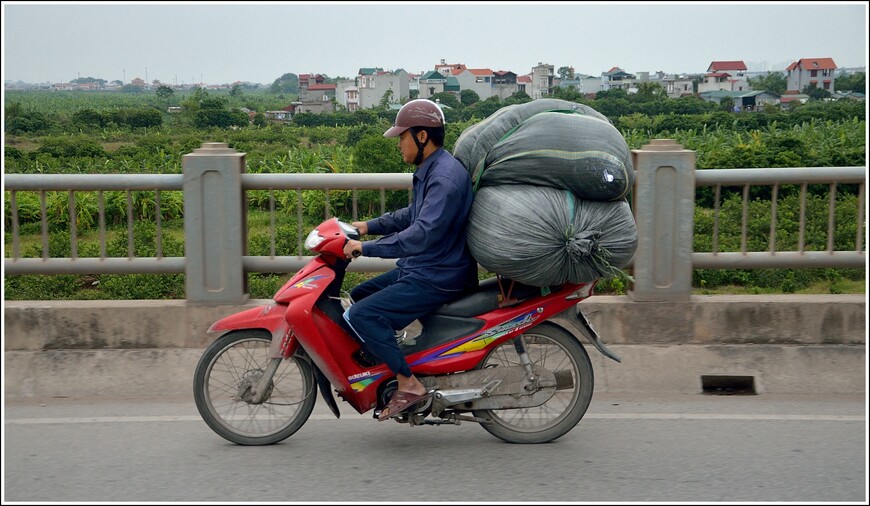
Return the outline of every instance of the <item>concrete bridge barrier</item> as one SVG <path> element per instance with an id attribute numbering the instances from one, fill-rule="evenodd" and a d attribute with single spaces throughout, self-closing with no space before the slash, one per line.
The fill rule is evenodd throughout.
<path id="1" fill-rule="evenodd" d="M 741 383 L 755 393 L 864 393 L 866 386 L 866 303 L 864 295 L 751 295 L 743 296 L 691 296 L 688 301 L 644 302 L 625 296 L 594 296 L 579 304 L 607 346 L 622 358 L 622 363 L 612 362 L 584 341 L 595 370 L 596 392 L 666 392 L 695 394 L 713 390 L 719 385 Z M 243 304 L 210 306 L 190 304 L 182 300 L 117 301 L 6 301 L 4 311 L 4 372 L 6 400 L 22 400 L 52 397 L 192 397 L 192 376 L 197 360 L 213 337 L 204 332 L 212 322 L 222 317 L 269 301 L 253 299 Z"/>

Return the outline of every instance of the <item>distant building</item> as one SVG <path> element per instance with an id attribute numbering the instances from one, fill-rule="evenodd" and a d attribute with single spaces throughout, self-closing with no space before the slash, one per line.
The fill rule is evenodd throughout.
<path id="1" fill-rule="evenodd" d="M 715 103 L 720 104 L 723 99 L 729 98 L 733 100 L 734 106 L 734 112 L 751 111 L 756 111 L 762 109 L 765 104 L 780 105 L 780 96 L 771 92 L 763 91 L 739 91 L 718 90 L 701 92 L 698 94 L 703 100 Z"/>
<path id="2" fill-rule="evenodd" d="M 707 72 L 698 86 L 698 92 L 715 91 L 751 91 L 751 87 L 746 76 L 747 68 L 743 61 L 713 61 L 708 67 Z"/>
<path id="3" fill-rule="evenodd" d="M 807 86 L 813 86 L 834 93 L 834 74 L 837 69 L 837 66 L 832 58 L 803 58 L 791 64 L 786 70 L 787 80 L 786 93 L 802 93 Z"/>
<path id="4" fill-rule="evenodd" d="M 626 72 L 622 69 L 618 67 L 612 67 L 611 69 L 601 74 L 601 88 L 603 91 L 607 91 L 615 89 L 622 89 L 626 91 L 634 84 L 635 79 L 634 75 Z"/>
<path id="5" fill-rule="evenodd" d="M 356 81 L 359 107 L 369 109 L 380 106 L 383 97 L 388 96 L 388 103 L 401 103 L 410 98 L 408 73 L 401 68 L 394 71 L 385 71 L 380 68 L 360 68 Z"/>
<path id="6" fill-rule="evenodd" d="M 554 66 L 552 65 L 539 62 L 538 65 L 532 68 L 531 79 L 531 93 L 527 92 L 533 100 L 552 96 L 553 83 L 554 77 Z"/>
<path id="7" fill-rule="evenodd" d="M 492 94 L 499 97 L 499 99 L 504 100 L 514 94 L 518 91 L 517 75 L 513 72 L 501 70 L 494 72 L 492 84 L 493 89 Z"/>

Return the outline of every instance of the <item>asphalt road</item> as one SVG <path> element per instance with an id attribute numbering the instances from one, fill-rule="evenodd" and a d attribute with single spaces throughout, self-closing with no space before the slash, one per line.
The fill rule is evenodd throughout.
<path id="1" fill-rule="evenodd" d="M 380 423 L 340 403 L 342 418 L 336 421 L 320 400 L 312 418 L 301 430 L 280 444 L 264 447 L 244 447 L 231 444 L 212 432 L 200 418 L 191 399 L 161 400 L 46 399 L 39 402 L 6 404 L 4 411 L 3 502 L 313 502 L 700 502 L 867 502 L 867 396 L 796 396 L 782 395 L 726 396 L 692 395 L 646 396 L 597 393 L 587 414 L 576 428 L 551 444 L 515 445 L 499 441 L 477 425 L 409 427 L 392 421 Z"/>

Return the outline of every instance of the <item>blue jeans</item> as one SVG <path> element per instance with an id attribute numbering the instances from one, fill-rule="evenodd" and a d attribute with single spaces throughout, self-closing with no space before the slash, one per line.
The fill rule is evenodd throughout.
<path id="1" fill-rule="evenodd" d="M 415 320 L 460 297 L 464 293 L 460 290 L 450 291 L 442 290 L 423 280 L 411 278 L 407 276 L 401 277 L 401 269 L 397 268 L 362 283 L 353 289 L 350 294 L 354 304 L 344 313 L 344 317 L 363 342 L 367 350 L 385 363 L 394 374 L 401 374 L 407 377 L 412 376 L 410 368 L 401 350 L 396 342 L 395 331 L 404 328 Z"/>

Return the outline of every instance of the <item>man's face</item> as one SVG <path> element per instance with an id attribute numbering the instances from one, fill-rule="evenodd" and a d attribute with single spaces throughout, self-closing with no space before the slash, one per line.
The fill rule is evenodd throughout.
<path id="1" fill-rule="evenodd" d="M 413 164 L 417 156 L 418 150 L 416 143 L 415 143 L 410 128 L 401 133 L 399 139 L 399 149 L 402 155 L 403 161 L 408 164 Z M 425 135 L 425 130 L 417 133 L 419 139 Z"/>

